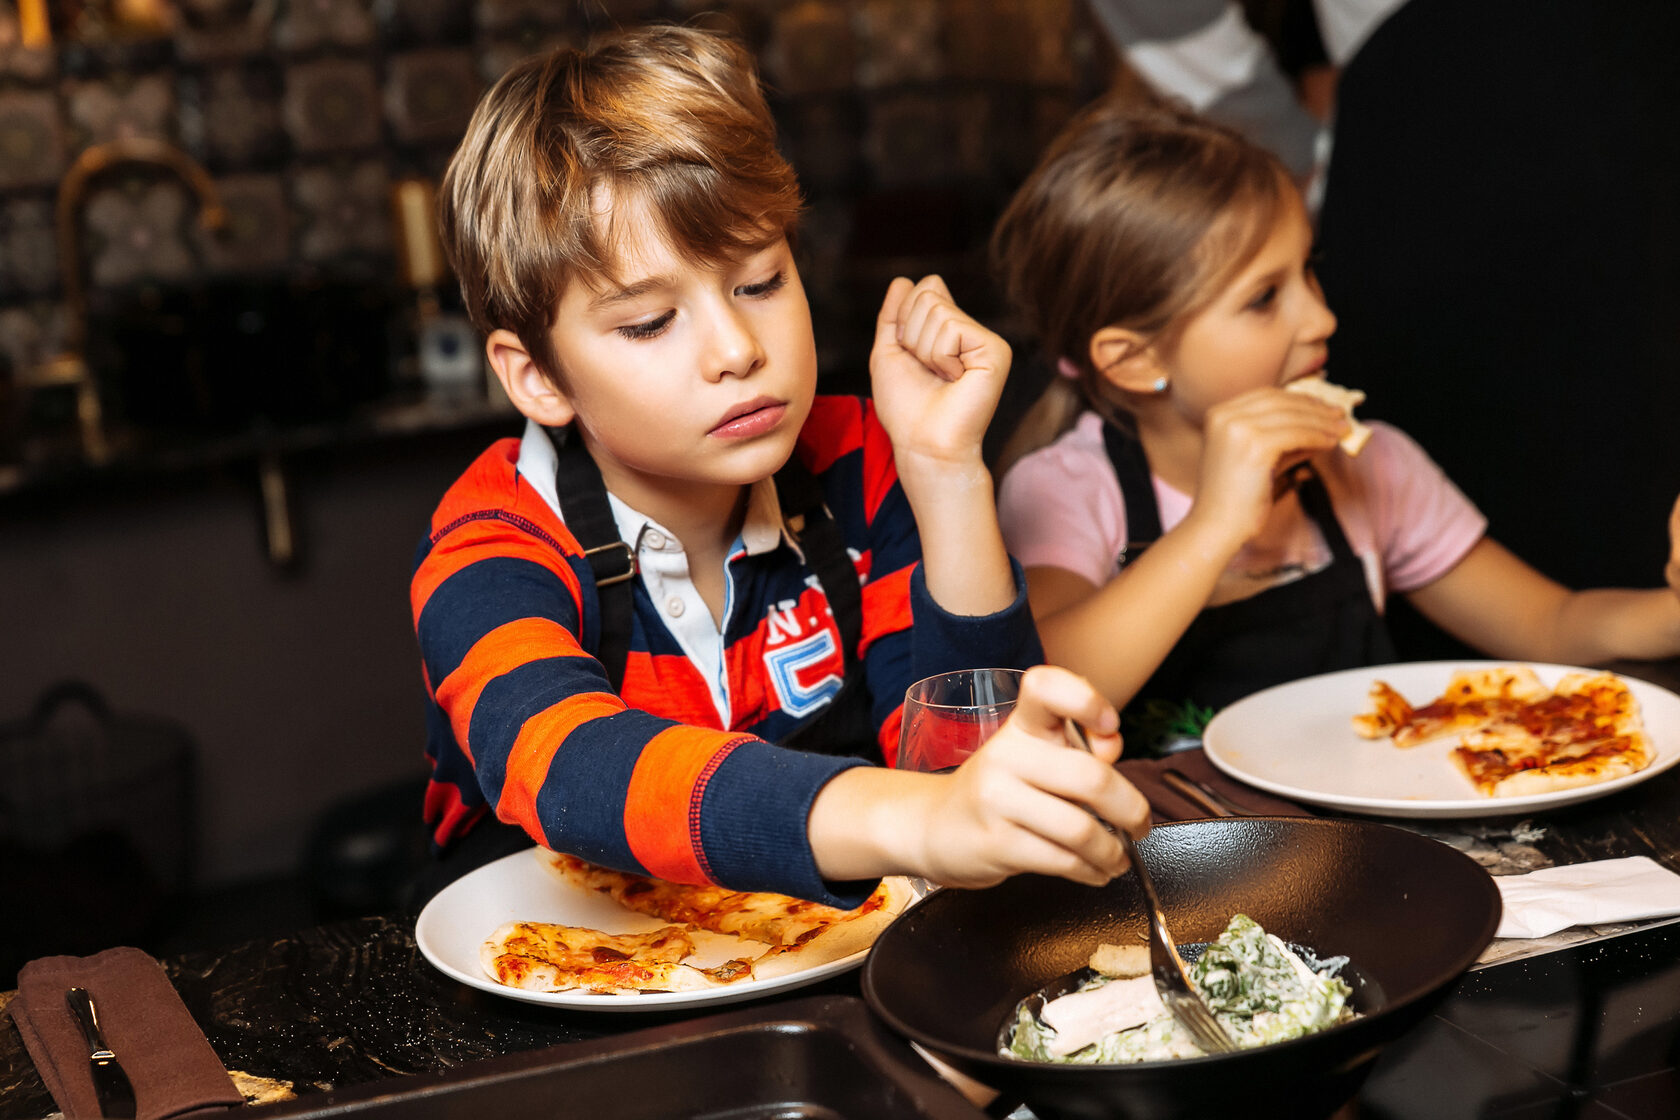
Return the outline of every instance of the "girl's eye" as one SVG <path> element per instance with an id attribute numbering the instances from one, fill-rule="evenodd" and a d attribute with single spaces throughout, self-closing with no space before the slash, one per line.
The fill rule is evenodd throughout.
<path id="1" fill-rule="evenodd" d="M 616 333 L 627 339 L 634 340 L 643 340 L 653 338 L 664 332 L 673 320 L 676 313 L 672 310 L 666 312 L 654 319 L 615 328 Z"/>
<path id="2" fill-rule="evenodd" d="M 1251 310 L 1262 311 L 1267 309 L 1274 303 L 1278 290 L 1277 285 L 1268 285 L 1257 294 L 1246 306 Z"/>
<path id="3" fill-rule="evenodd" d="M 778 271 L 768 279 L 754 284 L 744 285 L 736 289 L 738 295 L 748 298 L 763 298 L 773 294 L 783 288 L 786 282 L 785 273 Z"/>

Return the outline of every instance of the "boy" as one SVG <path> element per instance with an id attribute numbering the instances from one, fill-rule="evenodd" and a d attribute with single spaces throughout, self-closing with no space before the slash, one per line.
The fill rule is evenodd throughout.
<path id="1" fill-rule="evenodd" d="M 1081 807 L 1136 830 L 1147 819 L 1144 800 L 1107 766 L 1119 755 L 1113 713 L 1080 679 L 1048 669 L 1034 672 L 1014 723 L 953 777 L 882 770 L 864 761 L 893 758 L 904 688 L 923 675 L 979 665 L 1028 665 L 1041 659 L 1018 571 L 1003 548 L 979 443 L 1008 372 L 1008 346 L 956 309 L 940 279 L 895 280 L 885 296 L 871 359 L 873 402 L 815 397 L 816 358 L 809 313 L 788 240 L 801 200 L 744 50 L 700 31 L 665 27 L 626 32 L 585 52 L 567 49 L 517 65 L 483 99 L 445 176 L 440 207 L 444 240 L 495 375 L 528 423 L 523 438 L 493 445 L 445 496 L 419 554 L 411 592 L 428 687 L 433 780 L 425 802 L 443 881 L 533 839 L 610 867 L 853 906 L 883 873 L 908 872 L 949 884 L 980 885 L 1028 868 L 1101 883 L 1125 867 L 1118 845 Z M 1100 730 L 1098 760 L 1066 748 L 1059 732 L 1066 717 Z"/>

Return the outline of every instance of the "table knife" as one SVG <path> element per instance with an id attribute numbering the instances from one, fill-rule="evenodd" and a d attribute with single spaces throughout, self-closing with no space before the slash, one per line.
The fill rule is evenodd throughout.
<path id="1" fill-rule="evenodd" d="M 1204 784 L 1174 771 L 1164 769 L 1161 773 L 1162 781 L 1215 817 L 1246 816 L 1247 812 Z"/>
<path id="2" fill-rule="evenodd" d="M 131 1083 L 103 1036 L 93 1001 L 85 989 L 71 986 L 66 993 L 68 1006 L 90 1048 L 90 1065 L 99 1107 L 104 1117 L 133 1118 L 136 1114 L 136 1103 Z"/>

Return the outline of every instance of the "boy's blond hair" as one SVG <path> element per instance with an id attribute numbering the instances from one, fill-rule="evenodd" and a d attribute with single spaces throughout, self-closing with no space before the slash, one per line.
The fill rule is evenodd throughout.
<path id="1" fill-rule="evenodd" d="M 582 50 L 565 48 L 515 64 L 481 100 L 444 176 L 438 209 L 442 238 L 472 320 L 480 330 L 511 329 L 547 376 L 561 379 L 548 334 L 566 285 L 576 278 L 611 280 L 616 261 L 610 215 L 603 224 L 591 205 L 604 189 L 616 200 L 640 199 L 676 248 L 698 261 L 717 262 L 738 257 L 791 231 L 802 204 L 794 171 L 776 148 L 774 123 L 745 48 L 716 34 L 673 26 L 650 26 L 613 34 Z"/>

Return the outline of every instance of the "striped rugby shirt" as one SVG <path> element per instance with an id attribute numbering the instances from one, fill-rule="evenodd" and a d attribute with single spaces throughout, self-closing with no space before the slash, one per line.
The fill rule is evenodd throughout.
<path id="1" fill-rule="evenodd" d="M 866 887 L 822 881 L 805 835 L 808 810 L 819 789 L 835 774 L 864 760 L 799 752 L 770 745 L 818 719 L 841 685 L 840 639 L 821 587 L 789 538 L 773 534 L 768 547 L 737 544 L 728 561 L 728 594 L 717 679 L 712 682 L 685 651 L 641 577 L 632 581 L 634 617 L 622 696 L 614 694 L 602 665 L 591 655 L 600 626 L 589 567 L 552 503 L 553 481 L 520 472 L 533 463 L 531 441 L 548 439 L 534 425 L 524 439 L 493 444 L 445 494 L 419 550 L 410 591 L 428 695 L 428 752 L 434 765 L 424 813 L 441 850 L 490 812 L 548 845 L 608 866 L 680 881 L 777 892 L 853 905 Z M 895 473 L 890 441 L 867 400 L 818 396 L 794 452 L 818 480 L 862 581 L 863 625 L 859 651 L 882 759 L 894 758 L 903 691 L 922 676 L 979 665 L 1029 666 L 1043 659 L 1016 567 L 1017 601 L 993 616 L 953 616 L 933 603 L 922 579 L 915 519 Z"/>

